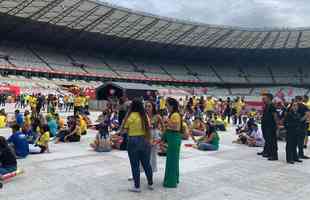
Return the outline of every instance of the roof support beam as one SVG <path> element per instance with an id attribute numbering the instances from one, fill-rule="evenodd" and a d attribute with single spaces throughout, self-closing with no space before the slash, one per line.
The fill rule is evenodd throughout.
<path id="1" fill-rule="evenodd" d="M 283 48 L 286 48 L 287 45 L 292 32 L 289 32 L 289 33 L 283 45 Z"/>
<path id="2" fill-rule="evenodd" d="M 206 46 L 208 48 L 213 46 L 214 45 L 215 45 L 220 41 L 226 38 L 234 32 L 234 30 L 231 30 L 229 31 L 215 40 L 216 41 L 213 41 L 209 44 Z"/>
<path id="3" fill-rule="evenodd" d="M 84 2 L 84 0 L 81 0 L 79 1 L 68 8 L 63 12 L 59 15 L 52 19 L 47 22 L 54 24 L 57 24 L 66 17 L 73 13 L 73 12 L 81 6 Z"/>
<path id="4" fill-rule="evenodd" d="M 219 47 L 220 48 L 230 48 L 234 42 L 234 38 L 230 39 L 232 40 L 226 42 L 224 45 Z M 242 38 L 243 34 L 247 33 L 243 31 L 242 31 L 236 36 L 234 37 L 237 38 Z"/>
<path id="5" fill-rule="evenodd" d="M 123 38 L 126 33 L 127 35 L 128 30 L 129 31 L 134 27 L 141 23 L 145 18 L 144 16 L 141 16 L 132 23 L 126 27 L 120 32 L 115 36 Z M 141 29 L 138 31 L 139 32 Z"/>
<path id="6" fill-rule="evenodd" d="M 162 32 L 163 32 L 168 29 L 171 25 L 173 23 L 169 22 L 168 23 L 161 27 L 155 31 L 150 35 L 145 38 L 143 38 L 144 41 L 148 41 L 151 40 L 156 37 Z"/>
<path id="7" fill-rule="evenodd" d="M 171 42 L 165 47 L 172 45 L 172 44 L 176 44 L 184 39 L 191 34 L 197 29 L 200 27 L 198 26 L 194 26 L 179 36 Z"/>
<path id="8" fill-rule="evenodd" d="M 272 43 L 271 48 L 275 48 L 274 47 L 278 40 L 281 34 L 281 32 L 278 32 L 278 33 L 275 38 L 273 42 Z"/>
<path id="9" fill-rule="evenodd" d="M 264 44 L 268 39 L 271 34 L 271 32 L 268 32 L 263 39 L 264 40 L 260 40 L 262 41 L 257 45 L 256 49 L 261 49 L 264 45 Z"/>
<path id="10" fill-rule="evenodd" d="M 164 44 L 169 44 L 168 40 L 169 41 L 174 35 L 175 37 L 175 34 L 179 32 L 183 29 L 184 25 L 180 25 L 178 28 L 172 31 L 168 34 L 167 34 L 165 38 L 167 38 L 162 41 L 159 41 Z"/>
<path id="11" fill-rule="evenodd" d="M 298 36 L 295 48 L 299 48 L 300 40 L 302 36 L 303 32 L 301 30 L 298 35 Z"/>
<path id="12" fill-rule="evenodd" d="M 253 37 L 246 47 L 248 49 L 257 41 L 261 34 L 263 34 L 263 32 L 261 32 L 258 34 L 254 37 Z"/>
<path id="13" fill-rule="evenodd" d="M 70 23 L 66 25 L 69 27 L 73 27 L 73 28 L 77 26 L 86 19 L 97 11 L 100 7 L 99 5 L 98 5 L 94 7 L 85 13 L 85 14 L 78 17 Z"/>
<path id="14" fill-rule="evenodd" d="M 34 0 L 24 0 L 15 7 L 11 9 L 7 12 L 7 14 L 12 15 L 16 15 L 22 11 L 22 10 L 30 5 L 31 5 Z"/>
<path id="15" fill-rule="evenodd" d="M 248 32 L 248 35 L 238 42 L 234 47 L 235 48 L 242 48 L 242 45 L 246 42 L 251 38 L 252 34 L 256 34 L 253 32 Z"/>
<path id="16" fill-rule="evenodd" d="M 106 34 L 108 34 L 112 31 L 117 27 L 127 20 L 131 15 L 132 14 L 128 13 L 126 15 L 121 18 L 120 18 L 113 23 L 112 24 L 109 29 L 106 30 L 101 32 L 101 33 Z"/>
<path id="17" fill-rule="evenodd" d="M 63 0 L 55 0 L 51 2 L 47 5 L 38 11 L 29 16 L 28 18 L 34 20 L 38 20 L 52 9 L 56 7 L 63 2 L 65 1 Z"/>

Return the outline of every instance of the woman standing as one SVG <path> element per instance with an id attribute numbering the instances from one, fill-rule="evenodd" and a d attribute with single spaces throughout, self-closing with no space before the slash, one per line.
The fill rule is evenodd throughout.
<path id="1" fill-rule="evenodd" d="M 162 131 L 164 127 L 161 116 L 158 114 L 157 114 L 155 106 L 151 101 L 147 101 L 149 102 L 146 102 L 145 107 L 151 129 L 150 130 L 152 141 L 151 149 L 150 162 L 153 172 L 157 172 L 157 157 L 158 141 L 160 140 Z"/>
<path id="2" fill-rule="evenodd" d="M 140 185 L 140 171 L 139 167 L 140 163 L 141 163 L 146 175 L 148 183 L 148 187 L 151 191 L 153 189 L 152 184 L 153 186 L 153 175 L 152 168 L 150 164 L 150 160 L 151 144 L 150 145 L 151 136 L 147 116 L 141 100 L 136 99 L 132 102 L 129 110 L 127 116 L 124 121 L 124 128 L 120 131 L 128 133 L 128 144 L 127 146 L 128 150 L 128 154 L 131 166 L 132 174 L 134 181 L 134 188 L 129 189 L 129 191 L 134 192 L 141 192 Z"/>
<path id="3" fill-rule="evenodd" d="M 170 114 L 169 113 L 169 118 L 166 125 L 166 131 L 163 136 L 163 140 L 168 143 L 167 152 L 167 156 L 165 174 L 164 183 L 164 187 L 171 188 L 176 188 L 178 183 L 179 183 L 179 164 L 180 150 L 182 134 L 181 135 L 182 129 L 182 117 L 179 111 L 179 107 L 178 102 L 174 99 L 172 98 L 168 98 L 167 103 L 167 107 Z"/>

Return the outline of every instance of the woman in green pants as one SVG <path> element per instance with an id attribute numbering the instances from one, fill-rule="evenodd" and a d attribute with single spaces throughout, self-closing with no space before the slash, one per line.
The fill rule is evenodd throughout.
<path id="1" fill-rule="evenodd" d="M 166 132 L 164 133 L 163 140 L 168 144 L 167 151 L 166 168 L 165 170 L 164 187 L 171 188 L 176 188 L 179 182 L 179 164 L 180 150 L 182 134 L 182 117 L 179 111 L 179 107 L 178 103 L 175 99 L 171 98 L 167 98 L 167 107 L 170 113 L 169 118 L 166 125 Z"/>

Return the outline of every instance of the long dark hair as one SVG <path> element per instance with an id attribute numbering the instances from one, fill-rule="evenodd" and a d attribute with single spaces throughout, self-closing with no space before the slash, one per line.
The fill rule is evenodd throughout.
<path id="1" fill-rule="evenodd" d="M 151 138 L 150 131 L 150 127 L 148 121 L 147 115 L 145 109 L 143 105 L 142 100 L 138 99 L 134 99 L 131 104 L 127 114 L 126 116 L 126 120 L 132 112 L 137 112 L 139 113 L 142 120 L 142 126 L 146 134 L 145 137 L 148 140 L 152 139 Z"/>
<path id="2" fill-rule="evenodd" d="M 169 119 L 174 113 L 178 113 L 180 115 L 181 121 L 181 126 L 180 124 L 181 129 L 180 131 L 184 130 L 183 129 L 183 117 L 179 110 L 179 104 L 177 100 L 173 98 L 170 98 L 170 96 L 167 100 L 168 105 L 172 108 L 172 110 L 169 115 Z"/>
<path id="3" fill-rule="evenodd" d="M 145 105 L 147 104 L 151 104 L 152 108 L 152 116 L 159 114 L 158 113 L 156 109 L 156 106 L 154 102 L 152 101 L 147 101 L 146 100 Z"/>
<path id="4" fill-rule="evenodd" d="M 169 115 L 170 118 L 173 113 L 178 113 L 180 114 L 179 108 L 179 104 L 176 99 L 172 98 L 169 97 L 167 100 L 167 102 L 172 109 L 172 110 Z"/>

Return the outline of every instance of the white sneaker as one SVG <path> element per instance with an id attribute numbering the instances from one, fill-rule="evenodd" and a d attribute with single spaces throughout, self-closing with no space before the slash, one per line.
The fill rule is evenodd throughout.
<path id="1" fill-rule="evenodd" d="M 154 189 L 153 185 L 148 185 L 148 187 L 147 188 L 152 191 L 154 190 Z"/>
<path id="2" fill-rule="evenodd" d="M 137 193 L 141 193 L 141 189 L 139 188 L 132 187 L 134 188 L 129 188 L 128 191 L 131 192 Z"/>

